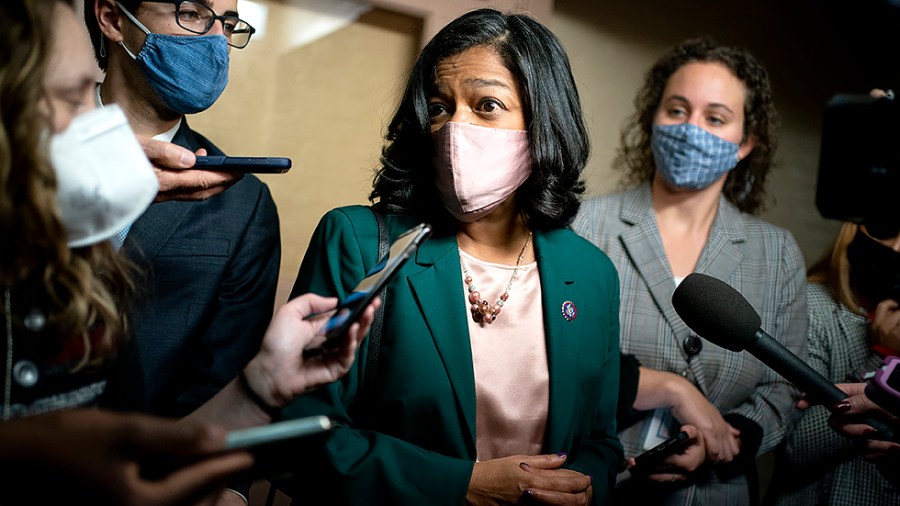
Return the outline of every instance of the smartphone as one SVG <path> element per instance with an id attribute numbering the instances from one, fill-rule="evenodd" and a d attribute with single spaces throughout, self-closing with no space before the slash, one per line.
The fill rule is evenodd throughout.
<path id="1" fill-rule="evenodd" d="M 895 416 L 900 416 L 900 358 L 893 356 L 888 356 L 883 359 L 882 365 L 877 368 L 865 389 L 865 395 L 881 407 Z"/>
<path id="2" fill-rule="evenodd" d="M 687 432 L 681 431 L 679 433 L 635 457 L 635 464 L 630 469 L 631 475 L 644 474 L 642 475 L 650 474 L 659 466 L 664 459 L 679 452 L 688 446 L 692 441 Z"/>
<path id="3" fill-rule="evenodd" d="M 264 173 L 275 174 L 288 172 L 292 166 L 292 162 L 290 158 L 282 157 L 244 157 L 222 156 L 196 156 L 196 162 L 193 168 L 200 169 L 231 171 L 239 171 L 249 173 Z"/>
<path id="4" fill-rule="evenodd" d="M 233 431 L 229 432 L 226 437 L 226 450 L 249 449 L 274 443 L 278 443 L 308 436 L 321 434 L 330 430 L 333 426 L 333 422 L 327 416 L 312 416 L 297 419 L 282 421 L 266 425 Z"/>
<path id="5" fill-rule="evenodd" d="M 386 257 L 380 259 L 367 275 L 344 300 L 340 302 L 335 314 L 327 321 L 323 329 L 326 340 L 321 347 L 326 348 L 337 346 L 340 342 L 341 336 L 345 335 L 350 326 L 360 318 L 365 309 L 425 240 L 430 236 L 432 230 L 429 224 L 422 223 L 405 232 L 392 243 Z"/>
<path id="6" fill-rule="evenodd" d="M 255 459 L 254 467 L 246 473 L 253 478 L 267 478 L 287 473 L 295 464 L 297 452 L 302 452 L 304 444 L 314 443 L 321 437 L 327 435 L 334 426 L 330 418 L 323 416 L 311 416 L 302 418 L 276 422 L 267 425 L 231 431 L 226 436 L 225 451 L 241 450 L 251 452 Z M 205 458 L 187 457 L 171 455 L 161 455 L 148 458 L 141 464 L 141 475 L 148 479 L 160 479 L 183 467 L 197 463 Z"/>

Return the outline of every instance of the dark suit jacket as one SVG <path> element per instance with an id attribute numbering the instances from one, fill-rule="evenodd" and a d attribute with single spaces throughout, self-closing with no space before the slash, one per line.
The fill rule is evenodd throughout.
<path id="1" fill-rule="evenodd" d="M 283 412 L 286 418 L 326 413 L 340 424 L 326 442 L 321 456 L 313 452 L 296 456 L 309 464 L 287 488 L 294 488 L 294 496 L 305 504 L 463 505 L 476 455 L 475 434 L 475 383 L 467 324 L 458 250 L 455 235 L 430 237 L 403 268 L 388 288 L 376 378 L 364 388 L 374 407 L 361 413 L 357 396 L 365 371 L 368 340 L 364 341 L 355 366 L 342 381 L 298 399 Z M 545 453 L 568 452 L 566 466 L 592 476 L 595 501 L 603 505 L 622 457 L 614 423 L 618 385 L 618 285 L 616 272 L 607 256 L 569 230 L 533 233 L 541 282 L 550 383 L 548 419 L 543 449 Z M 332 210 L 320 222 L 301 266 L 294 293 L 311 292 L 345 297 L 375 262 L 378 238 L 374 217 L 368 208 L 357 206 Z M 386 216 L 392 238 L 416 224 L 410 216 Z M 564 320 L 561 311 L 563 301 L 574 301 L 579 312 L 573 321 Z"/>
<path id="2" fill-rule="evenodd" d="M 272 316 L 280 261 L 280 232 L 276 208 L 267 187 L 254 176 L 247 176 L 225 191 L 205 201 L 192 202 L 172 201 L 153 204 L 132 226 L 124 246 L 129 256 L 146 274 L 138 283 L 138 293 L 133 313 L 133 334 L 143 373 L 145 410 L 158 415 L 183 416 L 207 400 L 230 381 L 258 350 L 262 336 Z M 209 141 L 190 129 L 184 121 L 172 141 L 193 151 L 204 147 L 212 156 L 223 153 Z"/>

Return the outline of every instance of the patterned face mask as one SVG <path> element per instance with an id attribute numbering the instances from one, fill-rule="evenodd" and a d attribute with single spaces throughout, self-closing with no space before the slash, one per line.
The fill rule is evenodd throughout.
<path id="1" fill-rule="evenodd" d="M 656 168 L 660 172 L 664 179 L 678 188 L 697 190 L 704 189 L 708 187 L 737 165 L 739 145 L 716 136 L 697 126 L 687 123 L 672 125 L 653 125 L 651 142 Z"/>
<path id="2" fill-rule="evenodd" d="M 171 111 L 181 114 L 191 114 L 203 111 L 212 106 L 224 90 L 228 82 L 229 58 L 227 38 L 223 35 L 203 35 L 199 36 L 155 34 L 151 32 L 119 3 L 119 7 L 132 22 L 148 35 L 143 47 L 136 55 L 120 40 L 120 44 L 132 58 L 140 64 L 149 85 Z"/>

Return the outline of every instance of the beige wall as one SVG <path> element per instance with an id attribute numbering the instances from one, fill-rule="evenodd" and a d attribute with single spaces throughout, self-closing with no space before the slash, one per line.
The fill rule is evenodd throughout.
<path id="1" fill-rule="evenodd" d="M 207 136 L 229 154 L 247 156 L 289 156 L 295 164 L 289 174 L 260 176 L 270 187 L 281 219 L 282 259 L 277 304 L 285 301 L 316 223 L 327 210 L 340 205 L 366 204 L 386 125 L 394 111 L 407 72 L 421 44 L 422 36 L 437 19 L 450 19 L 474 7 L 494 5 L 501 8 L 531 11 L 546 20 L 550 16 L 552 0 L 468 0 L 464 2 L 387 0 L 364 2 L 376 6 L 360 15 L 356 21 L 303 45 L 296 45 L 297 32 L 307 29 L 317 15 L 334 7 L 324 0 L 255 0 L 268 10 L 264 36 L 255 38 L 245 50 L 232 50 L 229 86 L 212 109 L 189 118 L 191 126 Z"/>
<path id="2" fill-rule="evenodd" d="M 820 120 L 825 101 L 836 92 L 862 92 L 877 84 L 854 53 L 867 42 L 864 36 L 848 37 L 847 28 L 837 26 L 840 14 L 821 12 L 811 0 L 740 2 L 723 2 L 714 0 L 618 2 L 566 0 L 431 1 L 371 0 L 375 8 L 361 15 L 358 20 L 314 42 L 298 46 L 290 42 L 305 23 L 301 6 L 329 4 L 323 0 L 257 0 L 270 9 L 266 34 L 242 51 L 232 51 L 231 81 L 224 95 L 210 111 L 191 117 L 191 124 L 233 155 L 292 156 L 295 166 L 289 174 L 261 177 L 269 184 L 279 208 L 283 239 L 282 283 L 279 302 L 284 300 L 317 219 L 334 206 L 366 202 L 373 169 L 377 164 L 384 126 L 392 113 L 409 64 L 413 61 L 429 19 L 439 16 L 449 18 L 454 8 L 460 13 L 476 4 L 529 9 L 539 14 L 561 38 L 569 53 L 586 111 L 594 149 L 586 174 L 591 195 L 614 191 L 619 175 L 610 169 L 621 126 L 632 110 L 633 96 L 650 64 L 666 50 L 684 38 L 708 33 L 723 42 L 747 46 L 770 71 L 783 124 L 776 168 L 768 185 L 774 200 L 763 217 L 794 232 L 808 262 L 818 256 L 837 229 L 837 224 L 820 218 L 814 206 L 815 178 L 818 161 Z"/>
<path id="3" fill-rule="evenodd" d="M 581 2 L 573 0 L 557 0 L 554 27 L 568 49 L 583 100 L 595 148 L 587 172 L 590 194 L 603 194 L 616 189 L 620 174 L 610 169 L 619 140 L 619 131 L 634 110 L 633 99 L 646 71 L 669 48 L 685 38 L 707 34 L 724 43 L 747 46 L 770 72 L 783 125 L 779 134 L 780 145 L 776 158 L 777 166 L 769 180 L 769 191 L 774 198 L 764 216 L 768 220 L 790 229 L 798 240 L 808 261 L 817 257 L 835 232 L 837 225 L 821 218 L 814 206 L 815 177 L 818 160 L 820 115 L 829 92 L 820 79 L 825 68 L 815 66 L 821 55 L 799 56 L 816 45 L 816 33 L 798 22 L 795 2 L 757 2 L 751 10 L 745 4 L 699 0 L 688 2 Z"/>
<path id="4" fill-rule="evenodd" d="M 377 164 L 384 124 L 391 116 L 406 70 L 416 51 L 421 27 L 419 20 L 404 15 L 375 10 L 362 14 L 357 21 L 310 44 L 294 47 L 286 43 L 303 14 L 299 9 L 278 2 L 260 2 L 269 5 L 269 22 L 265 38 L 253 41 L 245 50 L 233 51 L 229 85 L 222 97 L 212 109 L 189 118 L 192 126 L 215 141 L 227 154 L 251 156 L 287 156 L 293 159 L 294 166 L 288 174 L 259 176 L 269 185 L 279 211 L 282 239 L 282 272 L 277 302 L 285 301 L 310 236 L 319 218 L 328 210 L 337 206 L 367 202 L 372 173 Z"/>

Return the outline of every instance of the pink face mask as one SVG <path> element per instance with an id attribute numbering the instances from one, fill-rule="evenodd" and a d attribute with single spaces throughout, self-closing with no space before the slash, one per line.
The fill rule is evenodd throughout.
<path id="1" fill-rule="evenodd" d="M 532 173 L 532 162 L 527 131 L 490 128 L 456 122 L 448 122 L 435 133 L 436 159 L 435 164 L 437 172 L 436 183 L 441 200 L 446 209 L 459 221 L 473 222 L 490 213 L 516 191 Z"/>

